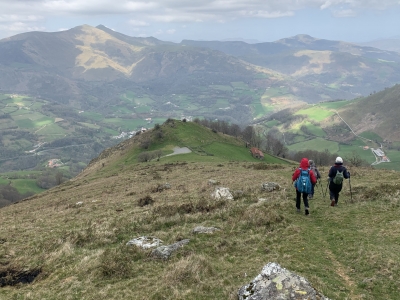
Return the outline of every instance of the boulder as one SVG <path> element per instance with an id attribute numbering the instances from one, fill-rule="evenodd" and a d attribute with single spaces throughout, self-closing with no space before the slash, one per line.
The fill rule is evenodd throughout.
<path id="1" fill-rule="evenodd" d="M 141 248 L 146 249 L 152 248 L 160 246 L 163 242 L 163 241 L 155 237 L 152 237 L 143 236 L 131 240 L 125 245 L 134 245 Z"/>
<path id="2" fill-rule="evenodd" d="M 214 233 L 212 232 L 217 231 L 221 230 L 215 227 L 208 227 L 198 226 L 196 227 L 192 230 L 192 233 L 196 234 L 205 233 Z"/>
<path id="3" fill-rule="evenodd" d="M 217 199 L 223 199 L 232 200 L 234 199 L 232 194 L 230 192 L 228 188 L 222 187 L 217 187 L 213 193 L 211 195 L 212 198 Z"/>
<path id="4" fill-rule="evenodd" d="M 278 184 L 274 182 L 266 182 L 261 185 L 261 189 L 262 191 L 266 191 L 271 192 L 275 190 L 280 190 L 281 188 L 282 187 Z"/>
<path id="5" fill-rule="evenodd" d="M 162 259 L 166 260 L 167 259 L 171 256 L 171 254 L 190 241 L 189 239 L 184 239 L 173 244 L 165 246 L 161 246 L 155 249 L 151 252 L 151 256 Z"/>
<path id="6" fill-rule="evenodd" d="M 255 277 L 249 284 L 241 287 L 238 292 L 238 300 L 255 300 L 278 299 L 294 299 L 321 300 L 330 300 L 324 296 L 313 288 L 309 282 L 304 278 L 283 268 L 278 263 L 271 262 L 264 266 L 260 274 Z"/>

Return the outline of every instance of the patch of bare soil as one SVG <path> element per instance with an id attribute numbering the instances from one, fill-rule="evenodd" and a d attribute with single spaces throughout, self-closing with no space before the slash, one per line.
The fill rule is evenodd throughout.
<path id="1" fill-rule="evenodd" d="M 13 286 L 19 284 L 19 283 L 26 284 L 32 283 L 35 279 L 41 272 L 41 269 L 39 268 L 34 269 L 30 270 L 22 269 L 14 267 L 6 267 L 8 266 L 0 268 L 0 287 L 9 286 Z"/>

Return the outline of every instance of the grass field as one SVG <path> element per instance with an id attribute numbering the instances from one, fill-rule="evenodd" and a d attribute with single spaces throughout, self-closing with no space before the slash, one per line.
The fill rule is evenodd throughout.
<path id="1" fill-rule="evenodd" d="M 335 113 L 333 112 L 317 106 L 315 105 L 305 109 L 300 110 L 295 113 L 295 115 L 305 115 L 311 119 L 317 121 L 321 121 L 330 116 L 334 115 Z"/>
<path id="2" fill-rule="evenodd" d="M 323 151 L 326 149 L 328 149 L 330 153 L 336 153 L 339 151 L 339 147 L 338 143 L 320 138 L 314 138 L 316 139 L 309 140 L 302 142 L 294 144 L 288 146 L 289 150 L 301 151 L 310 149 L 312 150 Z"/>
<path id="3" fill-rule="evenodd" d="M 28 192 L 32 192 L 36 194 L 45 191 L 45 189 L 39 188 L 36 183 L 36 180 L 34 179 L 14 179 L 16 180 L 12 180 L 12 186 L 16 188 L 21 194 L 24 194 Z"/>
<path id="4" fill-rule="evenodd" d="M 379 135 L 373 132 L 367 131 L 360 133 L 359 135 L 370 140 L 375 141 L 382 142 L 383 140 Z"/>
<path id="5" fill-rule="evenodd" d="M 295 211 L 294 192 L 291 182 L 292 166 L 265 165 L 267 169 L 258 169 L 259 163 L 239 162 L 187 162 L 155 162 L 117 167 L 118 173 L 111 169 L 93 173 L 83 173 L 81 177 L 24 202 L 1 209 L 2 231 L 0 238 L 4 241 L 1 248 L 2 270 L 33 270 L 40 268 L 42 272 L 31 285 L 5 286 L 0 289 L 0 299 L 25 299 L 28 294 L 31 299 L 95 299 L 101 297 L 105 299 L 237 299 L 237 290 L 252 280 L 268 262 L 275 262 L 309 280 L 313 287 L 331 299 L 341 300 L 354 299 L 380 300 L 397 299 L 399 293 L 400 265 L 399 187 L 395 185 L 397 173 L 379 171 L 370 173 L 370 169 L 352 168 L 352 195 L 350 196 L 348 180 L 344 184 L 338 207 L 330 207 L 327 199 L 322 196 L 321 187 L 317 187 L 314 199 L 310 201 L 310 216 Z M 140 236 L 155 236 L 168 245 L 183 239 L 190 239 L 188 244 L 180 248 L 167 260 L 159 260 L 151 257 L 151 251 L 127 246 L 127 241 Z M 210 178 L 220 181 L 220 185 L 244 193 L 233 200 L 216 200 L 209 197 L 215 188 L 207 183 Z M 191 232 L 198 225 L 215 227 L 222 229 L 213 234 L 196 235 Z M 283 188 L 270 193 L 260 191 L 261 182 L 276 181 Z M 155 203 L 141 207 L 138 203 L 140 198 L 151 197 Z M 164 185 L 167 181 L 172 188 L 154 192 L 155 187 Z M 157 280 L 157 285 L 149 284 Z"/>
<path id="6" fill-rule="evenodd" d="M 344 100 L 342 101 L 337 101 L 323 102 L 318 104 L 318 106 L 328 109 L 335 109 L 335 110 L 340 108 L 350 103 L 349 102 L 349 101 Z"/>

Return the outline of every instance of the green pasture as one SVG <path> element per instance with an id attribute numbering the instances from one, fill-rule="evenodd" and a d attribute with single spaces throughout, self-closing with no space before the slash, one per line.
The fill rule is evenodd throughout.
<path id="1" fill-rule="evenodd" d="M 104 117 L 103 115 L 99 113 L 93 112 L 87 111 L 89 112 L 84 111 L 86 112 L 81 113 L 82 116 L 92 120 L 95 121 L 101 121 L 105 118 Z"/>
<path id="2" fill-rule="evenodd" d="M 86 127 L 94 129 L 99 129 L 102 127 L 100 126 L 95 124 L 83 122 L 78 122 L 78 124 L 79 124 Z"/>
<path id="3" fill-rule="evenodd" d="M 103 127 L 102 129 L 104 133 L 111 134 L 109 135 L 115 136 L 119 135 L 119 132 L 115 130 L 109 128 Z"/>
<path id="4" fill-rule="evenodd" d="M 374 141 L 382 142 L 383 140 L 379 135 L 373 132 L 367 131 L 364 132 L 358 135 L 360 135 L 360 136 L 368 139 Z"/>
<path id="5" fill-rule="evenodd" d="M 41 108 L 45 103 L 41 102 L 37 102 L 38 101 L 34 102 L 31 106 L 28 107 L 32 110 L 37 110 Z"/>
<path id="6" fill-rule="evenodd" d="M 265 90 L 262 96 L 262 98 L 267 98 L 276 97 L 288 94 L 289 92 L 287 87 L 278 87 L 280 88 L 274 87 L 272 87 Z"/>
<path id="7" fill-rule="evenodd" d="M 6 114 L 10 114 L 18 111 L 19 109 L 20 108 L 16 105 L 8 105 L 1 109 L 2 112 Z"/>
<path id="8" fill-rule="evenodd" d="M 126 107 L 118 106 L 113 106 L 112 109 L 112 111 L 116 113 L 126 114 L 130 114 L 133 112 Z"/>
<path id="9" fill-rule="evenodd" d="M 339 149 L 338 154 L 345 159 L 350 157 L 354 155 L 352 154 L 355 153 L 360 156 L 360 158 L 368 162 L 368 163 L 372 163 L 375 161 L 375 157 L 370 149 L 366 150 L 362 150 L 364 149 L 360 146 L 350 145 L 339 144 Z"/>
<path id="10" fill-rule="evenodd" d="M 26 139 L 23 138 L 19 139 L 13 142 L 21 148 L 23 149 L 27 149 L 32 147 L 33 145 L 34 144 L 30 141 Z"/>
<path id="11" fill-rule="evenodd" d="M 128 91 L 124 93 L 125 94 L 120 95 L 120 99 L 123 100 L 125 100 L 127 102 L 133 102 L 133 101 L 135 97 L 135 93 L 131 91 Z"/>
<path id="12" fill-rule="evenodd" d="M 21 108 L 14 112 L 10 114 L 10 115 L 14 117 L 15 116 L 24 116 L 32 114 L 32 111 L 29 109 L 25 108 Z"/>
<path id="13" fill-rule="evenodd" d="M 224 85 L 210 85 L 209 87 L 215 90 L 224 91 L 232 91 L 232 86 Z"/>
<path id="14" fill-rule="evenodd" d="M 151 111 L 151 107 L 149 106 L 138 106 L 140 107 L 136 107 L 135 110 L 136 113 L 147 113 Z"/>
<path id="15" fill-rule="evenodd" d="M 0 177 L 0 185 L 4 185 L 8 184 L 10 180 L 6 178 L 2 177 Z"/>
<path id="16" fill-rule="evenodd" d="M 311 123 L 307 121 L 302 124 L 303 125 L 309 130 L 311 134 L 320 137 L 326 137 L 327 134 L 326 133 L 322 128 Z"/>
<path id="17" fill-rule="evenodd" d="M 199 107 L 189 101 L 182 101 L 180 104 L 181 107 L 188 111 L 194 111 L 199 109 Z"/>
<path id="18" fill-rule="evenodd" d="M 344 100 L 342 101 L 333 101 L 323 102 L 319 104 L 319 106 L 328 109 L 338 109 L 350 103 L 349 102 L 349 101 Z"/>
<path id="19" fill-rule="evenodd" d="M 249 89 L 248 84 L 247 84 L 243 82 L 231 82 L 231 86 L 232 86 L 236 89 L 240 89 L 247 90 Z"/>
<path id="20" fill-rule="evenodd" d="M 325 151 L 323 150 L 327 149 L 332 153 L 337 153 L 339 150 L 339 146 L 337 142 L 326 140 L 322 138 L 314 138 L 316 139 L 309 140 L 302 142 L 294 144 L 288 146 L 289 150 L 299 151 L 310 150 Z"/>
<path id="21" fill-rule="evenodd" d="M 254 119 L 260 118 L 268 114 L 273 112 L 273 107 L 269 105 L 265 105 L 259 102 L 253 102 L 250 107 L 251 107 L 252 113 Z"/>
<path id="22" fill-rule="evenodd" d="M 33 121 L 38 122 L 36 121 L 40 122 L 44 120 L 52 120 L 54 123 L 54 118 L 50 118 L 41 113 L 35 111 L 31 111 L 33 112 L 29 115 L 29 119 L 31 119 Z M 26 118 L 26 116 L 16 116 L 13 118 L 17 119 L 17 118 L 21 119 L 22 118 Z M 43 125 L 38 125 L 41 126 Z"/>
<path id="23" fill-rule="evenodd" d="M 331 111 L 329 111 L 325 109 L 315 105 L 312 106 L 305 109 L 302 109 L 296 112 L 295 115 L 305 115 L 309 117 L 311 119 L 317 121 L 321 121 L 325 119 L 330 116 L 334 115 L 335 113 Z"/>
<path id="24" fill-rule="evenodd" d="M 35 179 L 13 179 L 11 185 L 17 189 L 19 193 L 23 194 L 28 192 L 32 192 L 36 194 L 45 191 L 45 189 L 41 189 L 41 188 L 37 186 L 36 181 Z"/>
<path id="25" fill-rule="evenodd" d="M 66 130 L 61 127 L 55 123 L 51 123 L 41 128 L 37 131 L 37 134 L 46 135 L 63 134 L 65 134 Z"/>
<path id="26" fill-rule="evenodd" d="M 153 104 L 154 102 L 154 100 L 149 97 L 143 97 L 139 98 L 135 98 L 135 101 L 134 101 L 136 105 L 144 105 Z"/>

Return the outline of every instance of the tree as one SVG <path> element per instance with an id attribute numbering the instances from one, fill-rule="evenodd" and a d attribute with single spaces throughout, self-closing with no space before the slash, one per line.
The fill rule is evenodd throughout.
<path id="1" fill-rule="evenodd" d="M 345 157 L 345 159 L 351 167 L 352 166 L 358 167 L 360 166 L 369 164 L 364 160 L 363 160 L 357 152 L 353 150 L 350 156 Z"/>

